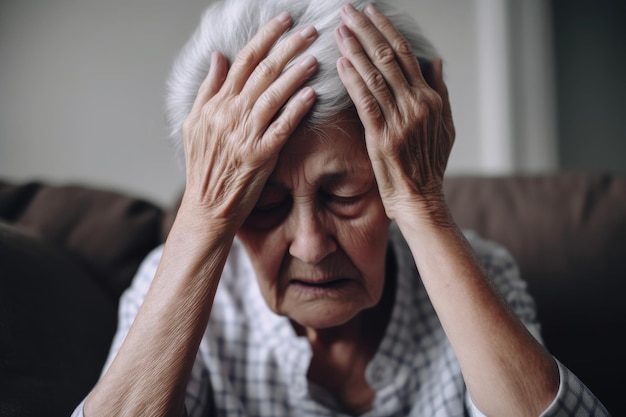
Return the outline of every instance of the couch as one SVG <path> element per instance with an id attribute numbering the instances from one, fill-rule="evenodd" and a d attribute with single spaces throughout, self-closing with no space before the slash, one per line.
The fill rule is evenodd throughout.
<path id="1" fill-rule="evenodd" d="M 177 207 L 163 207 L 130 195 L 85 185 L 61 185 L 44 182 L 19 183 L 0 180 L 0 417 L 68 416 L 97 380 L 115 330 L 117 302 L 144 256 L 165 240 Z M 565 172 L 530 176 L 473 177 L 449 176 L 445 183 L 446 196 L 453 215 L 461 227 L 471 229 L 506 246 L 515 257 L 535 299 L 547 348 L 589 386 L 614 416 L 626 415 L 626 402 L 622 398 L 626 346 L 622 332 L 626 329 L 626 309 L 622 297 L 626 288 L 626 175 Z"/>

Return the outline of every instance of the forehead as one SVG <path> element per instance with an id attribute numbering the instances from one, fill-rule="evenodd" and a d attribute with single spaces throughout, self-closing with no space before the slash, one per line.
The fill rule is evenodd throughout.
<path id="1" fill-rule="evenodd" d="M 272 182 L 290 183 L 299 179 L 304 179 L 308 182 L 319 182 L 321 178 L 330 177 L 368 178 L 373 174 L 365 144 L 363 128 L 356 116 L 343 116 L 321 128 L 313 129 L 306 127 L 299 127 L 289 139 L 282 150 L 275 170 L 271 177 Z"/>

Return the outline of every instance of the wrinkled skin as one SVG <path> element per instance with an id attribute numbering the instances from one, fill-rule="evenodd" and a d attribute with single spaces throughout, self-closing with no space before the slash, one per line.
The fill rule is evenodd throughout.
<path id="1" fill-rule="evenodd" d="M 183 133 L 186 162 L 187 184 L 184 203 L 190 203 L 208 214 L 211 218 L 220 219 L 237 229 L 255 205 L 261 190 L 276 163 L 279 151 L 313 103 L 315 95 L 311 88 L 299 89 L 300 85 L 316 71 L 317 63 L 314 57 L 308 55 L 300 58 L 298 63 L 281 76 L 286 64 L 315 40 L 317 34 L 314 28 L 308 27 L 290 37 L 273 53 L 265 58 L 269 50 L 292 22 L 288 14 L 282 14 L 263 28 L 239 54 L 230 69 L 224 57 L 218 52 L 214 53 L 209 74 L 201 86 L 190 114 L 183 125 Z M 275 115 L 285 105 L 280 115 Z"/>
<path id="2" fill-rule="evenodd" d="M 335 33 L 338 45 L 344 57 L 338 61 L 339 74 L 355 104 L 359 116 L 365 128 L 365 138 L 380 192 L 387 214 L 392 219 L 396 219 L 405 212 L 405 202 L 426 199 L 441 205 L 443 197 L 441 189 L 444 173 L 454 140 L 455 133 L 447 90 L 443 80 L 441 61 L 432 62 L 427 81 L 408 43 L 386 18 L 373 7 L 367 6 L 364 13 L 357 12 L 350 4 L 341 9 L 344 24 L 337 28 Z"/>

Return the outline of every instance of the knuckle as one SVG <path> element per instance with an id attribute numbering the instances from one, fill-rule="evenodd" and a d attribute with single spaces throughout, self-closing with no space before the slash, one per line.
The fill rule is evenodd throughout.
<path id="1" fill-rule="evenodd" d="M 279 138 L 284 138 L 290 135 L 290 134 L 294 129 L 294 124 L 290 119 L 286 118 L 282 118 L 277 120 L 272 124 L 271 131 L 269 132 L 272 137 Z"/>
<path id="2" fill-rule="evenodd" d="M 380 108 L 376 100 L 372 96 L 363 97 L 360 101 L 359 106 L 362 111 L 366 114 L 370 115 L 370 117 L 375 116 L 380 114 Z"/>
<path id="3" fill-rule="evenodd" d="M 433 90 L 429 89 L 425 89 L 420 91 L 418 96 L 414 99 L 415 103 L 415 108 L 419 109 L 418 114 L 422 115 L 437 114 L 441 114 L 443 110 L 443 101 L 440 95 Z"/>
<path id="4" fill-rule="evenodd" d="M 277 93 L 271 90 L 268 90 L 259 97 L 259 104 L 264 108 L 270 109 L 274 109 L 279 108 L 281 104 Z"/>
<path id="5" fill-rule="evenodd" d="M 416 123 L 422 123 L 428 120 L 431 111 L 430 107 L 425 100 L 424 102 L 423 96 L 417 97 L 415 96 L 407 100 L 404 107 L 408 113 L 405 113 Z"/>
<path id="6" fill-rule="evenodd" d="M 266 59 L 259 63 L 255 70 L 255 77 L 260 78 L 271 78 L 275 77 L 276 73 L 275 66 L 273 62 L 270 58 L 266 58 Z"/>
<path id="7" fill-rule="evenodd" d="M 405 153 L 407 147 L 405 142 L 400 140 L 394 140 L 395 136 L 391 137 L 393 138 L 389 138 L 382 143 L 387 153 L 393 155 L 400 155 Z"/>
<path id="8" fill-rule="evenodd" d="M 443 102 L 440 95 L 435 92 L 436 91 L 430 90 L 425 95 L 425 100 L 428 105 L 433 111 L 437 113 L 441 113 L 443 109 Z"/>
<path id="9" fill-rule="evenodd" d="M 193 130 L 193 126 L 194 122 L 192 121 L 191 117 L 187 117 L 184 121 L 182 127 L 182 129 L 183 137 L 187 137 L 191 132 Z"/>
<path id="10" fill-rule="evenodd" d="M 374 51 L 373 56 L 375 61 L 385 65 L 392 63 L 395 59 L 395 54 L 393 50 L 390 45 L 387 44 L 378 46 Z"/>
<path id="11" fill-rule="evenodd" d="M 247 68 L 254 67 L 258 62 L 260 58 L 260 54 L 256 50 L 255 48 L 251 47 L 246 47 L 238 54 L 233 65 L 238 68 Z"/>
<path id="12" fill-rule="evenodd" d="M 354 25 L 356 29 L 361 31 L 364 30 L 370 29 L 371 24 L 370 21 L 362 14 L 361 13 L 353 15 L 352 20 Z"/>
<path id="13" fill-rule="evenodd" d="M 408 57 L 414 56 L 413 51 L 411 46 L 407 40 L 403 38 L 401 38 L 396 41 L 394 45 L 394 49 L 398 55 L 405 56 L 410 56 Z"/>
<path id="14" fill-rule="evenodd" d="M 365 73 L 364 80 L 365 82 L 372 91 L 380 91 L 386 88 L 386 82 L 383 76 L 378 70 L 372 70 L 366 74 Z"/>
<path id="15" fill-rule="evenodd" d="M 430 107 L 422 103 L 416 107 L 415 118 L 416 116 L 416 122 L 421 125 L 426 123 L 429 121 L 431 113 L 432 113 Z"/>
<path id="16" fill-rule="evenodd" d="M 277 43 L 277 50 L 284 51 L 288 51 L 285 53 L 290 53 L 293 51 L 298 50 L 305 41 L 305 39 L 297 33 L 295 33 L 282 40 Z"/>

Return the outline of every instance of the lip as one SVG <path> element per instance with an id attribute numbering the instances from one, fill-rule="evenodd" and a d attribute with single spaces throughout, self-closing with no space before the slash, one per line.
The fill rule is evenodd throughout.
<path id="1" fill-rule="evenodd" d="M 290 280 L 290 286 L 299 292 L 311 296 L 315 296 L 330 295 L 339 292 L 347 286 L 351 284 L 353 280 L 348 278 L 340 277 L 336 278 L 332 278 L 320 280 L 302 279 L 294 279 Z"/>
<path id="2" fill-rule="evenodd" d="M 290 280 L 290 284 L 318 287 L 325 287 L 343 283 L 346 282 L 351 281 L 351 279 L 344 277 L 333 277 L 329 278 L 317 279 L 293 278 Z"/>

